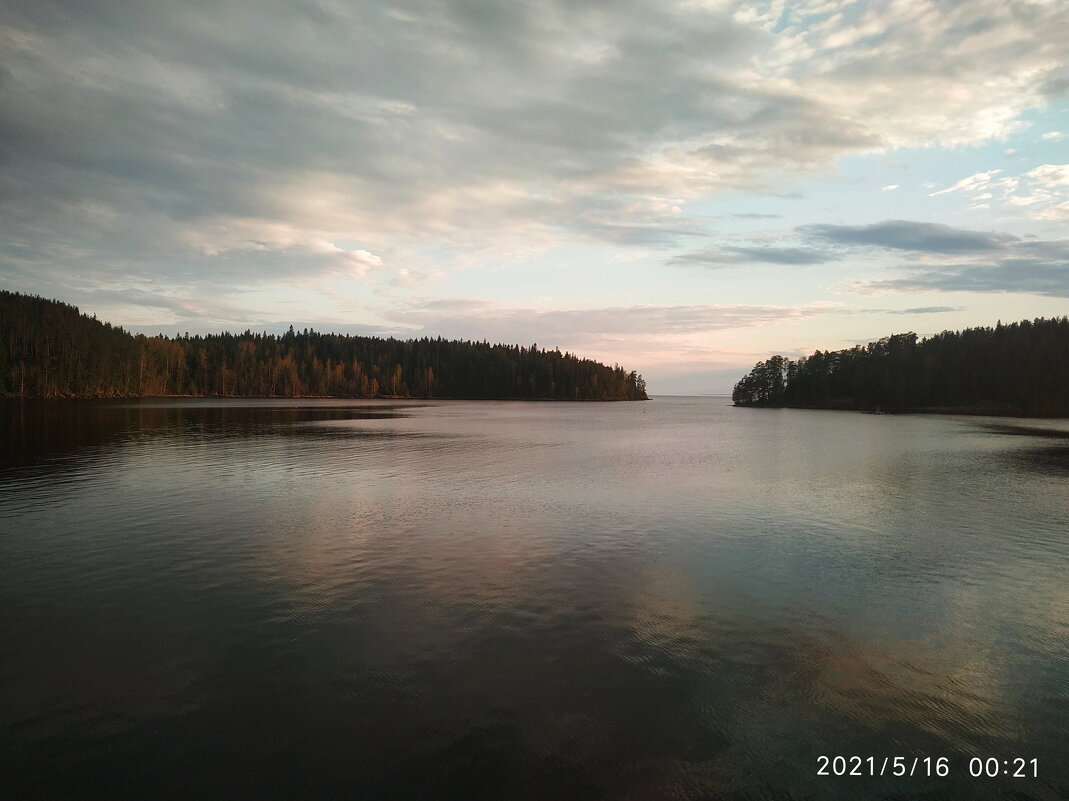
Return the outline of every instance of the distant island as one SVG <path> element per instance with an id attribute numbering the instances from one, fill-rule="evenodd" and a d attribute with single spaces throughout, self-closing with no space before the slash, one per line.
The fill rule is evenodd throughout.
<path id="1" fill-rule="evenodd" d="M 163 396 L 412 398 L 588 400 L 593 401 L 648 400 L 644 381 L 638 373 L 555 350 L 434 338 L 406 340 L 289 330 L 281 336 L 251 332 L 179 337 L 132 335 L 123 329 L 80 313 L 76 307 L 61 302 L 0 290 L 0 397 L 140 397 Z"/>
<path id="2" fill-rule="evenodd" d="M 899 334 L 849 349 L 816 353 L 796 361 L 777 355 L 757 364 L 735 387 L 731 398 L 736 406 L 840 409 L 891 412 L 932 412 L 1060 417 L 1069 415 L 1069 318 L 1062 317 L 946 332 L 920 340 L 914 332 Z"/>

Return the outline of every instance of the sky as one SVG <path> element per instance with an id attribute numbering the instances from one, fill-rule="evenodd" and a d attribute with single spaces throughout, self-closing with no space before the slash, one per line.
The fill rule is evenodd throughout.
<path id="1" fill-rule="evenodd" d="M 758 359 L 848 347 L 904 331 L 929 333 L 1069 313 L 1069 8 L 1064 0 L 734 2 L 717 0 L 545 0 L 529 3 L 477 0 L 152 2 L 0 0 L 0 287 L 58 299 L 135 332 L 171 334 L 297 328 L 404 337 L 440 336 L 553 347 L 640 371 L 654 394 L 725 393 Z"/>

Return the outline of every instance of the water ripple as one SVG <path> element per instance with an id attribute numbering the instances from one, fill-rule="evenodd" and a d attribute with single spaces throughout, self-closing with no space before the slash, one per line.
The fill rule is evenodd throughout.
<path id="1" fill-rule="evenodd" d="M 661 399 L 647 404 L 236 402 L 114 403 L 5 407 L 0 465 L 0 722 L 0 770 L 14 778 L 15 797 L 155 797 L 162 778 L 177 796 L 432 798 L 891 798 L 903 796 L 1000 798 L 1017 791 L 1042 800 L 1065 797 L 1061 747 L 1069 734 L 1069 514 L 1059 425 L 967 419 L 788 412 L 738 414 L 715 399 Z M 940 781 L 821 780 L 815 775 L 817 754 L 951 755 L 957 774 Z M 1045 774 L 1036 780 L 972 782 L 965 771 L 968 755 L 1039 757 Z"/>

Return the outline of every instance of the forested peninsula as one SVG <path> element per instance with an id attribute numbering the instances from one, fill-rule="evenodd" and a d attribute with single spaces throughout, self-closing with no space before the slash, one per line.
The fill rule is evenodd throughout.
<path id="1" fill-rule="evenodd" d="M 818 408 L 902 412 L 920 411 L 1031 416 L 1069 416 L 1069 318 L 1065 317 L 951 331 L 919 340 L 914 332 L 899 334 L 849 349 L 816 353 L 796 361 L 777 355 L 757 364 L 735 387 L 732 396 L 735 406 Z"/>
<path id="2" fill-rule="evenodd" d="M 648 400 L 643 379 L 638 374 L 555 350 L 434 338 L 403 340 L 290 330 L 281 336 L 252 332 L 176 337 L 133 335 L 123 329 L 80 313 L 76 307 L 53 300 L 0 290 L 0 397 L 126 397 L 171 396 L 297 397 L 305 396 L 484 399 L 611 400 Z"/>

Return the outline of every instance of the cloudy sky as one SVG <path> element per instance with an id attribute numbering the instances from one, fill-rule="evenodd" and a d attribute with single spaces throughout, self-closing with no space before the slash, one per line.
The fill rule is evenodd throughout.
<path id="1" fill-rule="evenodd" d="M 297 327 L 401 336 L 446 336 L 555 346 L 643 372 L 654 394 L 724 392 L 759 358 L 844 347 L 903 330 L 920 333 L 1069 312 L 1069 5 L 1062 0 L 741 3 L 706 0 L 383 1 L 5 0 L 0 4 L 0 287 L 60 299 L 133 330 L 171 333 Z"/>

